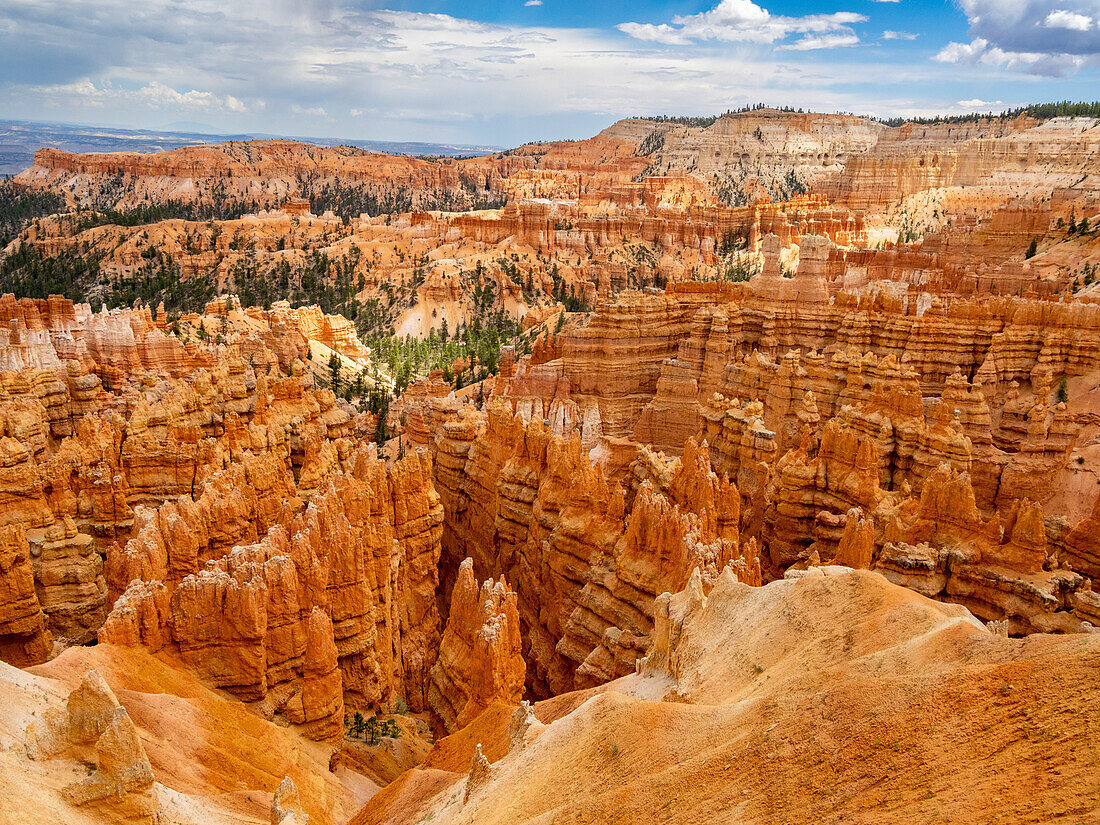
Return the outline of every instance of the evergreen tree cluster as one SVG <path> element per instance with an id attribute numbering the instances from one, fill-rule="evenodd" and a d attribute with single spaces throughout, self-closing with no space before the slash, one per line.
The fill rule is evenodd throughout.
<path id="1" fill-rule="evenodd" d="M 657 123 L 669 123 L 700 128 L 705 128 L 714 124 L 720 117 L 738 114 L 742 114 L 769 109 L 787 113 L 803 113 L 804 109 L 787 106 L 775 107 L 762 102 L 733 109 L 729 109 L 721 115 L 701 116 L 672 116 L 668 115 L 638 116 L 637 119 L 645 120 Z M 643 151 L 639 154 L 648 154 Z"/>
<path id="2" fill-rule="evenodd" d="M 49 256 L 42 256 L 33 244 L 22 244 L 0 262 L 0 292 L 10 292 L 19 297 L 45 298 L 56 293 L 76 302 L 102 303 L 109 307 L 132 306 L 136 300 L 156 308 L 163 301 L 168 312 L 201 311 L 205 303 L 213 298 L 215 293 L 212 279 L 200 278 L 183 279 L 177 261 L 154 250 L 151 256 L 143 256 L 143 263 L 133 274 L 104 282 L 100 268 L 102 257 L 94 253 L 84 255 L 72 253 Z"/>
<path id="3" fill-rule="evenodd" d="M 140 226 L 175 219 L 192 221 L 235 220 L 246 214 L 253 213 L 264 208 L 254 200 L 227 199 L 214 203 L 191 202 L 170 199 L 153 203 L 141 204 L 128 209 L 103 208 L 102 209 L 76 212 L 73 229 L 76 233 L 102 225 L 116 225 L 129 227 Z"/>
<path id="4" fill-rule="evenodd" d="M 363 214 L 374 216 L 409 212 L 415 209 L 452 212 L 503 207 L 507 200 L 504 194 L 479 189 L 473 181 L 462 178 L 459 190 L 432 190 L 417 197 L 407 186 L 385 187 L 356 185 L 330 181 L 320 182 L 307 177 L 299 181 L 302 191 L 308 192 L 313 214 L 320 215 L 328 210 L 347 223 Z"/>
<path id="5" fill-rule="evenodd" d="M 400 738 L 400 729 L 393 717 L 384 720 L 376 716 L 372 716 L 368 719 L 364 718 L 361 712 L 356 711 L 353 716 L 345 715 L 344 723 L 346 733 L 349 738 L 362 740 L 371 746 L 377 745 L 381 737 Z"/>
<path id="6" fill-rule="evenodd" d="M 560 275 L 556 265 L 551 270 L 553 285 L 551 294 L 554 299 L 562 304 L 567 312 L 589 312 L 593 309 L 583 301 L 583 297 L 578 297 L 575 285 L 567 285 Z"/>
<path id="7" fill-rule="evenodd" d="M 54 192 L 21 189 L 7 178 L 0 183 L 0 251 L 6 246 L 35 219 L 61 212 L 65 207 L 63 198 Z"/>
<path id="8" fill-rule="evenodd" d="M 1068 101 L 1034 104 L 1002 111 L 998 114 L 990 113 L 971 113 L 956 115 L 904 118 L 906 117 L 878 118 L 879 122 L 891 127 L 895 127 L 910 123 L 925 125 L 968 123 L 986 120 L 1010 120 L 1023 115 L 1042 120 L 1047 120 L 1058 117 L 1100 117 L 1100 102 L 1073 102 Z"/>

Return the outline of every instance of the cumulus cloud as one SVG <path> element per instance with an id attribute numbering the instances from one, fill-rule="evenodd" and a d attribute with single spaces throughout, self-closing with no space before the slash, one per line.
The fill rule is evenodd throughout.
<path id="1" fill-rule="evenodd" d="M 535 7 L 543 5 L 542 0 L 527 0 L 524 4 L 525 7 Z"/>
<path id="2" fill-rule="evenodd" d="M 705 48 L 677 54 L 626 41 L 615 30 L 493 24 L 446 15 L 389 10 L 350 0 L 305 3 L 277 0 L 278 14 L 254 4 L 227 4 L 219 0 L 147 0 L 133 9 L 128 0 L 83 0 L 81 19 L 74 19 L 66 0 L 36 0 L 33 11 L 0 0 L 0 65 L 7 36 L 49 52 L 65 41 L 89 56 L 66 64 L 55 79 L 0 84 L 0 110 L 34 118 L 62 108 L 70 120 L 94 112 L 94 120 L 146 126 L 167 123 L 171 110 L 199 110 L 220 113 L 219 124 L 236 129 L 301 134 L 303 118 L 332 134 L 386 138 L 474 140 L 512 142 L 525 127 L 524 140 L 564 128 L 594 131 L 615 117 L 646 112 L 719 111 L 765 98 L 831 110 L 862 108 L 861 95 L 840 91 L 852 75 L 845 67 L 802 66 L 798 54 L 858 42 L 848 25 L 865 18 L 847 12 L 791 18 L 775 15 L 748 0 L 728 0 L 688 23 L 672 21 L 672 27 L 718 39 L 742 37 L 732 29 L 745 25 L 749 41 L 789 46 L 788 59 Z"/>
<path id="3" fill-rule="evenodd" d="M 1059 9 L 1051 12 L 1045 19 L 1043 25 L 1049 28 L 1061 28 L 1076 31 L 1087 31 L 1094 26 L 1092 18 L 1086 15 Z"/>
<path id="4" fill-rule="evenodd" d="M 914 33 L 901 31 L 885 30 L 882 36 L 883 40 L 896 40 L 911 41 L 915 40 L 919 37 L 919 33 Z"/>
<path id="5" fill-rule="evenodd" d="M 1095 65 L 1100 57 L 1100 0 L 970 0 L 958 0 L 968 19 L 970 44 L 951 42 L 933 58 L 946 63 L 978 63 L 1009 68 L 1043 76 L 1066 76 L 1088 65 Z"/>
<path id="6" fill-rule="evenodd" d="M 686 45 L 694 41 L 709 40 L 773 44 L 795 34 L 804 34 L 800 46 L 792 44 L 788 48 L 811 49 L 853 45 L 859 41 L 849 25 L 864 22 L 869 18 L 861 14 L 849 12 L 807 15 L 795 17 L 775 15 L 750 0 L 720 0 L 717 6 L 707 11 L 692 15 L 673 17 L 670 23 L 652 23 L 625 22 L 618 25 L 618 29 L 633 38 L 670 45 Z"/>
<path id="7" fill-rule="evenodd" d="M 983 38 L 977 38 L 968 44 L 953 42 L 944 47 L 933 58 L 936 62 L 964 65 L 982 65 L 1023 71 L 1030 74 L 1053 77 L 1064 77 L 1079 70 L 1090 61 L 1085 56 L 1062 53 L 1018 52 L 1007 51 L 992 44 Z"/>

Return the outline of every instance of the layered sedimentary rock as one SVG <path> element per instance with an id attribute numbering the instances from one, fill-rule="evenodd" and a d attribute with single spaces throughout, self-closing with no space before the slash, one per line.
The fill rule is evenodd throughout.
<path id="1" fill-rule="evenodd" d="M 363 431 L 346 404 L 327 391 L 314 391 L 298 360 L 305 338 L 294 328 L 268 326 L 266 337 L 259 336 L 254 322 L 237 327 L 231 319 L 223 346 L 184 347 L 178 337 L 162 335 L 149 309 L 97 313 L 62 299 L 16 301 L 5 297 L 14 332 L 5 345 L 16 371 L 4 372 L 3 460 L 1 493 L 4 555 L 2 584 L 9 609 L 1 637 L 6 660 L 22 664 L 45 660 L 55 641 L 62 646 L 93 641 L 113 601 L 133 580 L 175 582 L 235 544 L 257 541 L 283 506 L 298 507 L 297 485 L 310 492 L 351 453 L 352 439 Z M 188 552 L 180 551 L 169 562 L 163 549 L 147 548 L 135 555 L 123 549 L 132 534 L 144 531 L 152 509 L 168 501 L 163 530 L 181 535 Z M 253 500 L 235 503 L 223 487 L 232 474 L 249 473 Z M 41 350 L 55 355 L 30 367 L 19 337 L 42 333 Z M 211 489 L 200 507 L 206 483 L 217 476 L 222 489 Z M 162 336 L 166 347 L 150 348 L 148 334 Z M 291 376 L 280 374 L 280 359 L 286 355 Z"/>
<path id="2" fill-rule="evenodd" d="M 922 592 L 962 602 L 987 619 L 1008 619 L 1012 632 L 1079 627 L 1090 620 L 1091 589 L 1075 570 L 1091 570 L 1088 524 L 1073 528 L 1095 500 L 1095 490 L 1083 488 L 1084 508 L 1056 492 L 1065 479 L 1088 469 L 1088 459 L 1076 450 L 1095 435 L 1097 425 L 1084 376 L 1097 374 L 1091 302 L 1007 298 L 987 300 L 879 288 L 844 291 L 829 262 L 824 240 L 802 236 L 798 267 L 785 278 L 778 238 L 762 239 L 763 270 L 745 287 L 673 284 L 662 294 L 629 294 L 601 304 L 585 326 L 565 333 L 560 348 L 521 360 L 501 393 L 524 418 L 557 422 L 554 412 L 568 402 L 597 408 L 603 433 L 589 452 L 607 476 L 626 485 L 626 511 L 651 503 L 640 482 L 659 475 L 659 464 L 639 449 L 646 444 L 676 456 L 691 437 L 706 438 L 713 467 L 728 474 L 740 491 L 740 532 L 755 539 L 765 559 L 765 579 L 791 566 L 838 558 L 857 567 L 901 565 L 906 552 L 883 537 L 897 507 L 907 512 L 943 466 L 967 476 L 966 489 L 982 516 L 970 533 L 942 533 L 931 582 Z M 612 676 L 615 642 L 596 643 L 604 627 L 625 628 L 620 620 L 599 619 L 586 632 L 583 597 L 556 652 L 582 663 L 595 648 L 604 649 L 577 674 L 596 673 L 596 682 Z M 1011 537 L 1017 511 L 1045 523 L 1051 544 L 1038 562 L 1022 563 Z M 475 455 L 487 486 L 498 476 L 485 455 L 463 445 L 457 456 Z M 472 427 L 445 417 L 444 430 L 476 443 Z M 977 556 L 954 550 L 975 541 L 974 535 L 992 536 Z M 1027 585 L 1008 585 L 1006 575 L 1035 578 Z M 953 567 L 945 560 L 960 552 L 969 560 Z M 492 536 L 481 536 L 478 545 L 495 546 Z M 585 640 L 571 651 L 569 637 Z M 575 418 L 571 432 L 584 432 Z"/>
<path id="3" fill-rule="evenodd" d="M 1050 191 L 1080 180 L 1082 172 L 1094 171 L 1100 146 L 1090 131 L 1090 119 L 1058 119 L 1042 122 L 1023 116 L 1011 121 L 991 119 L 958 126 L 909 124 L 885 132 L 872 149 L 851 159 L 834 182 L 822 184 L 822 190 L 858 209 L 874 208 L 926 189 L 956 186 L 1015 186 L 1017 191 Z"/>
<path id="4" fill-rule="evenodd" d="M 46 625 L 46 619 L 37 598 L 25 530 L 16 526 L 8 526 L 0 529 L 0 592 L 3 596 L 2 603 L 3 622 L 0 626 L 0 654 L 5 661 L 22 666 L 45 660 L 52 648 L 52 635 Z"/>
<path id="5" fill-rule="evenodd" d="M 605 134 L 637 140 L 647 147 L 655 147 L 651 154 L 653 169 L 657 174 L 686 170 L 705 179 L 713 180 L 712 187 L 717 188 L 720 182 L 728 182 L 748 196 L 772 196 L 789 188 L 791 176 L 801 182 L 812 182 L 844 169 L 847 162 L 874 147 L 881 134 L 889 130 L 880 123 L 854 116 L 785 112 L 772 109 L 757 109 L 749 112 L 729 113 L 718 118 L 709 126 L 701 127 L 636 119 L 623 120 L 606 130 Z"/>
<path id="6" fill-rule="evenodd" d="M 466 546 L 481 551 L 473 559 L 474 568 L 513 581 L 517 593 L 529 687 L 538 694 L 577 684 L 599 682 L 631 669 L 651 630 L 653 598 L 668 588 L 680 588 L 695 566 L 703 566 L 710 580 L 728 565 L 745 581 L 761 580 L 755 544 L 740 545 L 738 530 L 739 497 L 736 488 L 712 471 L 706 451 L 690 442 L 682 459 L 638 458 L 631 476 L 640 479 L 638 492 L 608 484 L 601 469 L 582 450 L 578 431 L 567 441 L 551 433 L 539 418 L 526 422 L 505 404 L 492 402 L 484 421 L 467 409 L 441 425 L 436 442 L 436 481 L 445 509 L 444 557 Z"/>
<path id="7" fill-rule="evenodd" d="M 250 701 L 260 702 L 267 713 L 282 712 L 316 738 L 341 737 L 344 702 L 365 709 L 387 706 L 402 696 L 412 708 L 422 708 L 439 635 L 435 601 L 442 509 L 430 483 L 430 462 L 412 454 L 388 470 L 365 446 L 350 457 L 345 472 L 332 474 L 305 509 L 295 508 L 292 485 L 284 468 L 284 490 L 274 495 L 266 465 L 259 459 L 242 464 L 243 472 L 213 480 L 197 503 L 170 503 L 147 516 L 140 531 L 121 553 L 129 583 L 100 634 L 103 641 L 173 650 L 205 680 Z"/>
<path id="8" fill-rule="evenodd" d="M 525 665 L 521 652 L 520 622 L 516 595 L 503 578 L 498 582 L 488 579 L 479 587 L 473 572 L 473 559 L 466 559 L 459 567 L 445 630 L 439 648 L 439 659 L 431 669 L 428 701 L 433 713 L 449 732 L 465 726 L 493 703 L 518 704 L 524 688 Z"/>

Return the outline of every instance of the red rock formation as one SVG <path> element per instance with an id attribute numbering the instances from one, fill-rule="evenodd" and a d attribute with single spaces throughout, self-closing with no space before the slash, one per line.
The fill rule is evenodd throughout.
<path id="1" fill-rule="evenodd" d="M 836 182 L 824 184 L 821 188 L 831 199 L 840 200 L 855 209 L 875 208 L 929 188 L 955 186 L 1013 186 L 1017 192 L 1064 186 L 1064 181 L 1076 179 L 1095 157 L 1098 150 L 1094 136 L 1083 137 L 1071 122 L 1040 124 L 1033 119 L 1022 116 L 1011 121 L 993 119 L 960 125 L 925 125 L 909 124 L 885 132 L 873 149 L 850 160 Z"/>
<path id="2" fill-rule="evenodd" d="M 313 607 L 305 626 L 305 645 L 302 688 L 287 705 L 287 715 L 291 722 L 305 726 L 303 731 L 310 739 L 342 742 L 344 735 L 343 721 L 344 711 L 342 680 L 339 668 L 332 621 L 320 607 Z"/>
<path id="3" fill-rule="evenodd" d="M 412 453 L 389 471 L 363 447 L 350 461 L 347 472 L 331 476 L 306 509 L 296 512 L 294 487 L 275 460 L 250 458 L 213 480 L 195 504 L 184 499 L 141 514 L 141 528 L 120 555 L 114 580 L 132 579 L 100 633 L 105 642 L 145 645 L 155 652 L 170 647 L 204 679 L 250 700 L 262 700 L 272 713 L 281 708 L 313 738 L 329 739 L 341 737 L 344 701 L 361 708 L 388 706 L 395 696 L 405 696 L 411 708 L 423 708 L 428 668 L 439 640 L 435 595 L 442 511 L 430 483 L 430 462 Z"/>
<path id="4" fill-rule="evenodd" d="M 431 669 L 428 703 L 444 729 L 450 732 L 465 726 L 493 703 L 518 704 L 523 692 L 525 665 L 521 652 L 520 624 L 516 594 L 502 578 L 498 583 L 489 578 L 479 588 L 473 572 L 473 559 L 467 559 L 460 565 L 452 597 L 447 623 L 439 649 L 439 659 Z"/>
<path id="5" fill-rule="evenodd" d="M 874 534 L 874 524 L 872 520 L 863 518 L 859 510 L 853 509 L 848 512 L 844 533 L 840 541 L 835 558 L 834 563 L 860 569 L 869 569 L 872 563 L 875 549 Z"/>
<path id="6" fill-rule="evenodd" d="M 34 222 L 18 240 L 45 254 L 101 255 L 104 277 L 128 277 L 143 267 L 149 245 L 180 262 L 182 278 L 214 277 L 216 297 L 200 313 L 173 319 L 160 307 L 98 312 L 62 299 L 0 299 L 9 321 L 0 339 L 0 656 L 24 665 L 91 638 L 151 650 L 322 741 L 339 739 L 344 712 L 389 707 L 400 697 L 453 731 L 493 704 L 594 686 L 633 673 L 647 650 L 661 676 L 674 679 L 684 622 L 714 591 L 784 576 L 831 577 L 837 565 L 871 569 L 934 598 L 956 602 L 1013 633 L 1084 630 L 1100 621 L 1100 605 L 1085 577 L 1100 569 L 1092 486 L 1100 348 L 1096 302 L 1055 293 L 1068 279 L 1054 261 L 1024 260 L 1022 245 L 1039 236 L 1054 247 L 1057 217 L 1091 199 L 1096 138 L 1064 123 L 1006 122 L 893 129 L 861 119 L 769 112 L 720 118 L 708 129 L 630 120 L 587 142 L 529 145 L 507 155 L 440 163 L 273 142 L 216 146 L 163 154 L 78 157 L 45 150 L 22 184 L 93 198 L 116 170 L 127 175 L 117 207 L 189 189 L 186 199 L 205 203 L 214 190 L 290 207 L 234 220 L 83 228 L 55 217 Z M 377 422 L 326 388 L 329 350 L 347 370 L 378 369 L 371 381 L 390 382 L 349 321 L 312 307 L 245 308 L 230 294 L 244 274 L 278 277 L 328 259 L 321 282 L 355 284 L 355 300 L 377 308 L 398 334 L 424 335 L 503 311 L 525 330 L 496 357 L 463 353 L 452 373 L 478 387 L 453 393 L 442 372 L 420 377 L 388 410 L 404 458 L 387 466 L 365 439 Z M 433 193 L 463 202 L 476 190 L 508 198 L 504 208 L 459 214 L 431 211 L 343 220 L 310 214 L 306 180 L 379 192 L 405 185 L 417 204 Z M 790 167 L 819 190 L 783 203 L 766 202 Z M 467 787 L 474 805 L 493 774 L 479 759 Z M 102 775 L 85 785 L 92 799 L 117 766 L 105 752 Z M 760 198 L 749 207 L 716 204 L 739 191 Z M 296 810 L 288 788 L 274 815 Z M 596 304 L 595 312 L 563 311 L 575 301 Z"/>
<path id="7" fill-rule="evenodd" d="M 33 574 L 25 532 L 20 526 L 7 526 L 0 529 L 0 614 L 3 618 L 0 628 L 0 658 L 18 666 L 24 666 L 45 660 L 51 650 L 53 641 L 35 591 Z"/>

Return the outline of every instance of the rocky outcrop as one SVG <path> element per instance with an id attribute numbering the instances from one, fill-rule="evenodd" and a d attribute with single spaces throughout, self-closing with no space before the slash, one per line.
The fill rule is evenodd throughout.
<path id="1" fill-rule="evenodd" d="M 308 825 L 309 818 L 303 809 L 299 797 L 298 790 L 292 779 L 288 776 L 281 781 L 273 795 L 270 812 L 270 825 Z"/>
<path id="2" fill-rule="evenodd" d="M 452 597 L 447 623 L 439 649 L 439 659 L 431 669 L 428 703 L 444 729 L 451 732 L 465 726 L 493 703 L 518 704 L 523 693 L 525 665 L 521 652 L 520 625 L 516 594 L 502 578 L 499 582 L 489 579 L 479 587 L 474 576 L 472 559 L 466 559 L 460 566 Z"/>
<path id="3" fill-rule="evenodd" d="M 0 583 L 10 609 L 0 637 L 3 658 L 22 664 L 44 661 L 53 648 L 93 641 L 113 602 L 134 581 L 175 583 L 238 544 L 257 542 L 287 506 L 292 512 L 301 506 L 298 489 L 309 494 L 350 455 L 358 424 L 329 391 L 315 391 L 302 373 L 278 377 L 279 356 L 256 337 L 256 322 L 228 304 L 227 347 L 183 347 L 178 337 L 168 336 L 159 350 L 146 340 L 167 324 L 161 311 L 155 320 L 148 308 L 99 313 L 60 298 L 36 301 L 5 296 L 1 301 L 12 319 L 7 358 L 18 371 L 5 372 L 0 387 L 6 410 L 0 418 L 0 500 L 7 557 Z M 269 343 L 296 354 L 303 335 L 269 328 Z M 250 497 L 241 498 L 242 475 L 246 477 Z M 169 554 L 162 535 L 173 535 Z"/>
<path id="4" fill-rule="evenodd" d="M 581 451 L 579 434 L 567 440 L 554 436 L 540 419 L 524 423 L 522 416 L 514 416 L 507 404 L 492 401 L 484 419 L 468 407 L 443 425 L 436 441 L 436 481 L 444 507 L 446 529 L 443 538 L 444 559 L 458 567 L 460 547 L 473 550 L 474 569 L 495 578 L 506 577 L 517 593 L 529 685 L 570 684 L 573 666 L 555 650 L 583 585 L 593 551 L 607 552 L 622 530 L 623 500 L 621 491 L 612 491 L 601 470 Z"/>
<path id="5" fill-rule="evenodd" d="M 318 741 L 340 740 L 344 715 L 407 704 L 455 732 L 487 708 L 650 675 L 679 682 L 692 668 L 680 657 L 700 610 L 773 579 L 839 577 L 838 568 L 870 569 L 938 600 L 958 603 L 1009 633 L 1090 630 L 1100 619 L 1095 593 L 1095 380 L 1100 371 L 1097 305 L 1058 269 L 1058 218 L 1092 200 L 1095 138 L 1078 124 L 995 121 L 894 129 L 859 118 L 762 111 L 721 117 L 707 128 L 632 119 L 587 142 L 528 145 L 507 155 L 437 162 L 271 142 L 225 145 L 150 155 L 72 156 L 47 149 L 19 185 L 65 191 L 70 203 L 99 198 L 121 173 L 113 208 L 169 197 L 254 211 L 232 220 L 91 226 L 55 217 L 34 221 L 15 242 L 29 254 L 94 256 L 104 281 L 79 285 L 90 297 L 158 262 L 203 291 L 203 312 L 174 317 L 163 306 L 99 311 L 61 299 L 0 298 L 0 601 L 0 656 L 23 666 L 90 640 L 146 649 Z M 371 353 L 351 320 L 277 300 L 306 287 L 305 273 L 401 336 L 455 336 L 490 317 L 515 319 L 517 332 L 499 354 L 472 347 L 412 381 L 382 423 L 353 399 L 405 379 L 383 342 Z M 309 198 L 347 186 L 379 200 L 403 187 L 409 210 L 384 216 L 313 215 Z M 95 805 L 105 778 L 128 772 L 131 732 L 120 719 L 82 796 Z M 466 788 L 475 807 L 496 776 L 477 761 Z M 501 207 L 460 214 L 420 206 L 466 204 L 489 197 Z M 272 805 L 273 818 L 299 816 L 289 788 Z M 380 422 L 401 439 L 378 450 L 367 444 Z M 809 185 L 817 191 L 772 203 L 769 198 Z"/>
<path id="6" fill-rule="evenodd" d="M 955 186 L 1013 187 L 1016 192 L 1050 192 L 1080 178 L 1082 170 L 1088 170 L 1100 151 L 1094 136 L 1079 128 L 1089 120 L 1060 119 L 1043 123 L 1024 116 L 1012 120 L 978 120 L 961 126 L 908 124 L 886 132 L 869 152 L 852 157 L 836 180 L 822 185 L 820 190 L 856 209 L 875 209 L 923 190 Z"/>
<path id="7" fill-rule="evenodd" d="M 477 551 L 473 566 L 515 583 L 529 690 L 536 695 L 582 685 L 597 684 L 632 671 L 652 628 L 654 598 L 666 589 L 679 589 L 697 566 L 710 583 L 728 565 L 742 581 L 761 582 L 757 543 L 739 541 L 740 499 L 736 487 L 711 469 L 707 448 L 689 440 L 682 458 L 670 459 L 645 451 L 624 472 L 638 484 L 625 490 L 608 484 L 603 470 L 582 452 L 578 430 L 565 442 L 537 419 L 526 422 L 502 401 L 493 400 L 484 419 L 467 408 L 442 426 L 436 441 L 436 478 L 445 509 L 444 556 L 466 546 Z"/>
<path id="8" fill-rule="evenodd" d="M 53 640 L 35 591 L 33 573 L 25 531 L 21 526 L 7 526 L 0 529 L 0 603 L 3 619 L 0 623 L 0 658 L 19 667 L 46 660 L 52 648 Z"/>
<path id="9" fill-rule="evenodd" d="M 155 651 L 171 648 L 204 679 L 247 700 L 260 702 L 265 713 L 281 712 L 316 739 L 341 738 L 344 703 L 365 710 L 389 705 L 400 695 L 415 709 L 423 708 L 428 668 L 439 640 L 435 595 L 442 511 L 430 483 L 430 463 L 413 453 L 389 470 L 364 447 L 351 458 L 346 472 L 332 475 L 307 507 L 295 513 L 292 484 L 271 498 L 272 484 L 285 470 L 251 457 L 212 485 L 197 503 L 171 503 L 142 517 L 142 528 L 123 552 L 133 579 L 100 632 L 102 640 L 120 644 L 142 644 Z"/>
<path id="10" fill-rule="evenodd" d="M 1095 793 L 1085 749 L 1092 733 L 1078 706 L 1098 707 L 1091 685 L 1099 639 L 1094 635 L 1040 635 L 1021 643 L 996 634 L 958 605 L 938 603 L 889 582 L 876 573 L 832 566 L 792 572 L 791 577 L 754 589 L 724 573 L 705 596 L 696 578 L 677 594 L 661 594 L 657 628 L 641 671 L 617 682 L 614 690 L 575 693 L 533 706 L 534 713 L 552 721 L 530 747 L 513 749 L 500 760 L 471 771 L 456 770 L 427 793 L 407 785 L 376 797 L 352 823 L 358 825 L 400 817 L 491 823 L 546 819 L 580 810 L 602 822 L 651 821 L 674 807 L 688 821 L 706 821 L 713 811 L 741 808 L 752 817 L 815 821 L 834 815 L 858 816 L 866 801 L 841 794 L 824 799 L 818 784 L 878 781 L 894 804 L 889 819 L 918 821 L 929 807 L 951 808 L 963 821 L 977 823 L 988 817 L 988 799 L 972 800 L 970 788 L 992 785 L 1014 820 L 1056 817 Z M 951 740 L 951 769 L 967 782 L 928 783 L 921 771 L 929 742 Z M 1075 747 L 1043 736 L 1019 737 L 1021 702 L 1032 725 L 1057 726 Z M 1010 766 L 1054 763 L 1059 769 L 1034 784 Z M 956 704 L 949 718 L 928 711 L 943 702 Z M 839 740 L 845 741 L 845 758 L 828 762 Z M 703 751 L 722 758 L 691 758 Z M 460 808 L 464 782 L 469 800 Z"/>
<path id="11" fill-rule="evenodd" d="M 154 778 L 152 768 L 134 723 L 101 676 L 96 671 L 88 671 L 78 687 L 69 694 L 65 710 L 50 707 L 42 719 L 31 724 L 25 734 L 28 757 L 38 760 L 76 756 L 89 748 L 94 755 L 94 769 L 83 779 L 71 783 L 62 790 L 65 800 L 75 806 L 96 808 L 113 821 L 128 823 L 153 823 L 157 821 L 159 804 L 153 788 Z"/>

